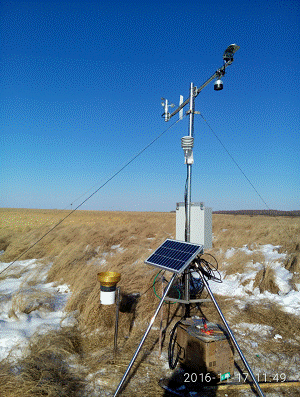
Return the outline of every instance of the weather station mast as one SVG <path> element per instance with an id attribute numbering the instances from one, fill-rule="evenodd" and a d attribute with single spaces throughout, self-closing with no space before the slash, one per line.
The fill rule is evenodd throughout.
<path id="1" fill-rule="evenodd" d="M 209 286 L 207 279 L 214 280 L 215 278 L 205 266 L 205 261 L 201 260 L 204 250 L 212 247 L 211 209 L 205 209 L 203 203 L 191 203 L 191 186 L 192 166 L 194 162 L 193 154 L 194 138 L 194 114 L 201 114 L 195 110 L 195 99 L 198 95 L 209 83 L 215 79 L 214 90 L 218 91 L 223 89 L 223 83 L 221 79 L 225 74 L 225 69 L 233 63 L 235 53 L 240 47 L 235 44 L 231 44 L 226 49 L 223 55 L 223 66 L 216 71 L 209 79 L 198 88 L 191 83 L 190 86 L 189 97 L 183 102 L 183 96 L 180 96 L 179 107 L 170 114 L 169 107 L 174 108 L 175 104 L 169 104 L 167 99 L 162 98 L 164 110 L 163 116 L 166 122 L 178 113 L 180 120 L 183 116 L 183 108 L 189 103 L 189 109 L 186 113 L 189 118 L 188 135 L 181 138 L 181 145 L 184 151 L 185 161 L 187 168 L 187 177 L 186 181 L 184 203 L 177 203 L 176 214 L 176 240 L 168 239 L 160 246 L 146 259 L 145 263 L 173 273 L 172 277 L 165 288 L 157 308 L 115 392 L 114 397 L 119 394 L 132 367 L 147 337 L 164 302 L 168 300 L 186 305 L 184 319 L 188 319 L 190 315 L 190 303 L 201 302 L 206 300 L 192 299 L 190 282 L 193 277 L 193 273 L 197 273 L 199 283 L 202 279 L 202 288 L 205 287 L 225 327 L 227 334 L 240 356 L 253 382 L 260 397 L 265 397 L 229 326 Z M 175 299 L 168 296 L 172 285 L 177 277 L 182 277 L 183 281 L 181 285 L 183 291 L 182 298 Z M 228 354 L 228 360 L 233 368 L 233 355 Z M 193 222 L 194 217 L 200 216 L 200 221 Z M 182 330 L 180 335 L 186 335 L 186 331 Z"/>
<path id="2" fill-rule="evenodd" d="M 216 71 L 209 79 L 198 88 L 193 85 L 193 83 L 190 84 L 189 96 L 184 102 L 181 94 L 180 99 L 179 107 L 170 114 L 169 107 L 175 107 L 174 103 L 169 105 L 168 99 L 162 98 L 163 102 L 161 103 L 164 108 L 163 116 L 166 123 L 179 112 L 179 119 L 183 118 L 183 109 L 189 102 L 189 109 L 186 113 L 189 118 L 188 136 L 181 137 L 181 146 L 184 151 L 185 163 L 187 166 L 187 175 L 185 191 L 185 197 L 184 205 L 179 208 L 181 203 L 177 203 L 176 216 L 176 239 L 188 242 L 199 242 L 199 232 L 197 236 L 193 232 L 193 238 L 191 241 L 191 210 L 192 206 L 191 195 L 192 171 L 192 166 L 194 162 L 193 152 L 194 140 L 194 114 L 201 114 L 195 110 L 195 99 L 199 94 L 209 83 L 215 79 L 214 90 L 219 91 L 223 89 L 223 82 L 221 79 L 225 74 L 226 68 L 232 64 L 234 60 L 234 54 L 240 48 L 237 44 L 232 44 L 224 51 L 223 58 L 223 66 Z M 203 228 L 200 239 L 204 249 L 208 249 L 212 248 L 212 216 L 211 209 L 206 209 L 203 214 L 205 218 L 200 220 Z M 185 303 L 185 317 L 190 317 L 190 298 L 189 294 L 190 290 L 188 270 L 184 272 L 185 286 L 185 296 L 181 303 Z M 198 203 L 198 206 L 203 210 L 203 203 Z M 184 214 L 179 210 L 184 209 Z M 182 227 L 184 222 L 184 233 Z M 206 225 L 209 224 L 208 231 Z"/>
<path id="3" fill-rule="evenodd" d="M 183 114 L 183 109 L 188 103 L 190 104 L 189 109 L 186 114 L 189 115 L 189 135 L 182 138 L 181 141 L 185 156 L 185 163 L 187 166 L 187 195 L 186 204 L 187 208 L 186 212 L 185 235 L 185 241 L 190 242 L 191 211 L 191 183 L 192 165 L 194 162 L 193 156 L 194 134 L 194 114 L 201 114 L 195 111 L 195 99 L 199 94 L 210 82 L 216 78 L 214 85 L 214 90 L 219 91 L 223 89 L 223 82 L 220 78 L 225 75 L 226 68 L 232 64 L 234 60 L 234 54 L 240 47 L 235 44 L 231 44 L 225 51 L 223 55 L 223 66 L 216 71 L 207 81 L 198 88 L 193 85 L 193 83 L 190 84 L 190 95 L 183 103 L 183 97 L 180 95 L 180 104 L 178 108 L 171 113 L 169 113 L 169 107 L 174 107 L 174 104 L 169 105 L 167 99 L 161 98 L 165 101 L 162 103 L 165 111 L 163 115 L 166 122 L 178 113 L 181 119 Z"/>

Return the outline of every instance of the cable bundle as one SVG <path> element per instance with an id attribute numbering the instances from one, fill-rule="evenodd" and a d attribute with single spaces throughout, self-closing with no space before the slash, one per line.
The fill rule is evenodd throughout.
<path id="1" fill-rule="evenodd" d="M 216 259 L 213 255 L 206 253 L 202 254 L 199 258 L 198 257 L 195 263 L 196 265 L 196 270 L 200 275 L 200 272 L 210 280 L 220 283 L 222 283 L 221 275 L 219 271 L 218 270 L 218 263 Z M 210 262 L 203 256 L 207 255 L 213 258 L 216 264 L 215 265 Z"/>

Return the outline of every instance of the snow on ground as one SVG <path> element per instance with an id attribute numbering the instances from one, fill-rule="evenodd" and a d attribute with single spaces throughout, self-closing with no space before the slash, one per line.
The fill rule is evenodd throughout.
<path id="1" fill-rule="evenodd" d="M 44 264 L 40 261 L 32 259 L 17 262 L 6 271 L 7 277 L 0 281 L 0 359 L 6 357 L 10 349 L 17 344 L 24 345 L 30 336 L 37 331 L 42 332 L 72 323 L 77 320 L 71 316 L 64 320 L 62 319 L 68 315 L 64 312 L 64 307 L 70 294 L 68 285 L 56 285 L 52 283 L 46 283 L 47 274 L 52 264 Z M 282 266 L 287 254 L 278 252 L 279 247 L 268 244 L 251 249 L 246 246 L 239 248 L 231 248 L 226 251 L 225 257 L 230 263 L 230 258 L 239 251 L 249 255 L 258 252 L 264 254 L 265 264 L 249 262 L 249 266 L 244 267 L 241 273 L 226 276 L 226 271 L 221 271 L 222 283 L 209 282 L 212 292 L 217 294 L 236 298 L 241 309 L 245 304 L 260 299 L 265 299 L 280 304 L 286 312 L 300 315 L 300 292 L 292 289 L 289 282 L 292 277 L 291 273 Z M 279 294 L 273 294 L 267 291 L 261 294 L 258 288 L 253 288 L 254 280 L 257 273 L 264 266 L 269 266 L 274 270 L 277 284 L 280 289 Z M 110 248 L 115 251 L 123 251 L 119 244 Z M 108 253 L 104 253 L 102 257 L 95 263 L 100 264 Z M 0 262 L 0 271 L 5 268 L 8 264 Z M 24 302 L 29 301 L 27 308 Z"/>
<path id="2" fill-rule="evenodd" d="M 117 245 L 112 245 L 110 249 L 114 251 L 100 253 L 102 255 L 96 258 L 93 258 L 87 262 L 87 264 L 100 265 L 100 266 L 106 264 L 107 262 L 106 257 L 109 256 L 114 256 L 115 254 L 115 252 L 120 253 L 122 253 L 126 251 L 126 248 L 121 247 L 121 245 L 119 244 Z M 96 251 L 98 254 L 101 247 L 97 247 L 95 251 Z M 88 245 L 86 249 L 89 247 Z"/>
<path id="3" fill-rule="evenodd" d="M 251 262 L 238 273 L 226 276 L 226 271 L 220 271 L 223 283 L 208 282 L 213 293 L 226 296 L 230 296 L 244 299 L 240 301 L 241 308 L 247 303 L 264 299 L 280 304 L 284 311 L 298 315 L 300 314 L 300 292 L 291 288 L 290 281 L 293 274 L 284 268 L 283 262 L 286 257 L 286 253 L 278 253 L 279 246 L 274 246 L 270 244 L 266 244 L 258 247 L 253 250 L 246 246 L 239 248 L 231 248 L 226 251 L 225 257 L 228 261 L 232 256 L 238 252 L 242 252 L 248 255 L 255 253 L 262 253 L 265 258 L 264 264 Z M 253 288 L 254 280 L 259 270 L 265 266 L 273 269 L 275 273 L 275 281 L 280 290 L 278 294 L 273 294 L 267 291 L 260 293 L 259 288 Z"/>
<path id="4" fill-rule="evenodd" d="M 47 274 L 52 265 L 51 263 L 47 264 L 35 259 L 16 262 L 3 273 L 4 279 L 0 280 L 0 361 L 8 356 L 10 349 L 17 345 L 19 346 L 17 354 L 21 354 L 22 349 L 29 339 L 35 332 L 44 333 L 52 329 L 59 329 L 59 327 L 75 324 L 76 320 L 72 313 L 68 313 L 64 312 L 64 307 L 71 293 L 67 285 L 58 285 L 55 283 L 47 283 Z M 102 265 L 106 263 L 105 257 L 114 255 L 116 252 L 121 253 L 126 250 L 118 244 L 111 247 L 112 252 L 104 252 L 100 258 L 92 259 L 88 262 L 97 265 Z M 10 264 L 0 262 L 0 271 L 6 268 Z M 88 250 L 89 246 L 85 248 Z"/>
<path id="5" fill-rule="evenodd" d="M 19 350 L 18 354 L 21 354 L 22 349 L 32 335 L 36 332 L 43 333 L 51 329 L 56 329 L 60 327 L 60 323 L 66 315 L 64 308 L 68 298 L 70 295 L 70 291 L 67 285 L 56 285 L 53 283 L 46 283 L 47 274 L 52 264 L 46 265 L 35 259 L 18 261 L 2 274 L 8 276 L 0 281 L 0 361 L 8 356 L 10 349 L 14 346 L 19 345 Z M 75 319 L 69 316 L 63 321 L 62 326 L 72 323 Z M 7 263 L 0 263 L 0 271 L 9 265 Z"/>
<path id="6" fill-rule="evenodd" d="M 72 313 L 68 315 L 63 310 L 70 295 L 70 291 L 67 285 L 60 285 L 46 282 L 48 272 L 51 267 L 51 263 L 45 264 L 38 260 L 33 260 L 18 261 L 4 273 L 7 277 L 0 281 L 0 360 L 6 357 L 12 347 L 19 345 L 18 355 L 31 336 L 36 332 L 43 333 L 51 329 L 57 329 L 61 326 L 74 324 L 76 320 Z M 225 258 L 229 262 L 231 257 L 238 252 L 242 252 L 249 256 L 256 252 L 263 254 L 265 259 L 264 263 L 249 261 L 248 265 L 244 266 L 240 273 L 226 276 L 226 271 L 221 272 L 223 283 L 216 283 L 208 281 L 213 293 L 230 297 L 234 297 L 241 308 L 249 302 L 264 299 L 279 303 L 286 312 L 300 314 L 300 292 L 292 289 L 289 282 L 292 277 L 292 273 L 285 269 L 283 263 L 287 254 L 278 252 L 279 246 L 267 245 L 252 247 L 232 248 L 226 251 Z M 269 292 L 260 293 L 259 288 L 253 288 L 255 276 L 264 266 L 271 267 L 275 273 L 276 282 L 280 290 L 279 294 L 273 294 Z M 253 326 L 253 335 L 259 334 L 259 338 L 270 336 L 272 328 L 265 325 L 242 323 L 232 329 L 247 334 Z M 252 350 L 258 349 L 256 337 L 246 342 Z M 105 263 L 105 257 L 112 253 L 105 253 L 99 258 L 95 259 L 95 264 Z M 105 386 L 106 379 L 98 380 L 98 383 L 93 385 L 100 388 Z M 123 252 L 119 244 L 111 247 L 114 252 Z M 102 375 L 101 371 L 97 374 L 91 374 L 86 378 L 89 382 L 94 375 Z M 8 264 L 0 262 L 0 271 L 5 268 Z M 280 340 L 281 335 L 276 334 L 273 339 Z M 167 362 L 164 356 L 162 361 Z"/>

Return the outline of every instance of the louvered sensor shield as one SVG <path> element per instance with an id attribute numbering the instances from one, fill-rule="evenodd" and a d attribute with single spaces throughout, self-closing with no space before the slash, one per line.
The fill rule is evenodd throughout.
<path id="1" fill-rule="evenodd" d="M 203 245 L 169 239 L 167 239 L 164 243 L 153 252 L 145 261 L 146 264 L 152 265 L 160 268 L 166 270 L 179 274 L 185 270 L 198 254 L 203 253 Z"/>

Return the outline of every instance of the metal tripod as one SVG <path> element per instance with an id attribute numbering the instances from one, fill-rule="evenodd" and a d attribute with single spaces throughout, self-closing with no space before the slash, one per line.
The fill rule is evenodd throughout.
<path id="1" fill-rule="evenodd" d="M 250 367 L 239 346 L 224 316 L 211 290 L 207 281 L 204 276 L 202 267 L 195 263 L 195 267 L 196 266 L 200 272 L 201 277 L 210 297 L 214 304 L 231 339 L 243 362 L 255 386 L 260 397 L 265 397 Z M 118 395 L 139 353 L 150 331 L 153 324 L 170 289 L 177 275 L 173 273 L 173 275 L 165 290 L 164 294 L 155 312 L 141 341 L 120 382 L 115 392 L 114 397 Z"/>
<path id="2" fill-rule="evenodd" d="M 176 277 L 176 273 L 174 273 L 171 279 L 166 288 L 163 296 L 152 318 L 151 319 L 147 329 L 138 347 L 123 376 L 114 394 L 114 397 L 116 397 L 119 393 L 127 377 L 129 372 L 133 365 L 142 346 L 146 339 L 159 312 L 170 289 L 170 288 L 174 281 Z"/>

